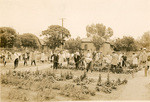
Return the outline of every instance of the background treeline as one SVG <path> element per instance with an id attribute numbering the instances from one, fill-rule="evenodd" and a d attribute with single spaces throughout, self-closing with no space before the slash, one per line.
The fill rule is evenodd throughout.
<path id="1" fill-rule="evenodd" d="M 145 32 L 139 39 L 135 39 L 131 36 L 124 36 L 121 38 L 119 38 L 111 40 L 109 39 L 113 36 L 113 32 L 112 28 L 111 28 L 99 23 L 97 24 L 88 25 L 86 28 L 87 33 L 87 37 L 92 37 L 93 41 L 92 41 L 97 50 L 98 49 L 99 49 L 101 44 L 104 42 L 110 40 L 108 41 L 112 44 L 115 51 L 136 51 L 144 47 L 148 49 L 150 49 L 150 31 Z M 47 28 L 49 29 L 43 30 L 41 36 L 45 37 L 44 38 L 44 44 L 51 49 L 55 49 L 60 46 L 63 45 L 63 47 L 73 53 L 74 52 L 81 49 L 81 44 L 82 42 L 80 37 L 75 38 L 71 38 L 71 35 L 68 29 L 65 28 L 58 25 L 52 25 Z M 15 48 L 27 47 L 37 49 L 41 47 L 42 45 L 38 37 L 34 34 L 28 33 L 20 34 L 16 33 L 16 30 L 10 27 L 0 27 L 0 47 L 3 48 L 10 48 L 17 47 Z"/>

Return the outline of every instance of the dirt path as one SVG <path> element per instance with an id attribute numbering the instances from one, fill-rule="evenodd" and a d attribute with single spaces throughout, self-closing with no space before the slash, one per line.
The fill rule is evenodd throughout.
<path id="1" fill-rule="evenodd" d="M 4 67 L 1 65 L 0 67 L 3 67 L 1 68 L 0 69 L 0 73 L 4 73 L 10 71 L 8 70 L 22 71 L 36 71 L 38 68 L 38 70 L 42 70 L 46 69 L 51 68 L 52 64 L 47 63 L 43 64 L 39 64 L 36 66 L 29 66 L 31 65 L 27 66 L 24 66 L 20 64 L 21 65 L 17 68 L 15 69 L 14 70 L 12 66 L 14 65 L 11 63 L 6 67 Z"/>
<path id="2" fill-rule="evenodd" d="M 128 80 L 128 84 L 125 86 L 124 90 L 120 96 L 117 100 L 150 100 L 150 92 L 147 86 L 150 82 L 150 73 L 147 78 L 146 76 L 145 78 L 144 74 L 144 70 L 143 70 L 139 71 L 139 72 L 135 74 L 134 78 L 132 78 Z"/>

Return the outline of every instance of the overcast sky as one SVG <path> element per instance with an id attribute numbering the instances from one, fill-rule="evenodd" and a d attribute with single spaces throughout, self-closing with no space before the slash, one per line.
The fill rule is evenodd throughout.
<path id="1" fill-rule="evenodd" d="M 13 27 L 18 32 L 21 34 L 24 33 L 31 33 L 35 34 L 39 36 L 43 30 L 47 29 L 48 26 L 53 25 L 61 25 L 61 17 L 65 18 L 64 23 L 64 27 L 66 27 L 74 38 L 78 36 L 85 37 L 86 37 L 86 26 L 91 24 L 102 23 L 107 27 L 111 27 L 113 29 L 114 33 L 113 38 L 121 37 L 125 35 L 130 36 L 137 38 L 147 31 L 150 31 L 150 0 L 0 0 L 0 27 L 5 26 Z"/>

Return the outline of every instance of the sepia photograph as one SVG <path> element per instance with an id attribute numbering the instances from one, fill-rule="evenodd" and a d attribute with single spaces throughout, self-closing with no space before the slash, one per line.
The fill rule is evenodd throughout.
<path id="1" fill-rule="evenodd" d="M 0 0 L 0 102 L 37 102 L 78 101 L 100 101 L 104 102 L 115 101 L 150 101 L 150 0 Z"/>

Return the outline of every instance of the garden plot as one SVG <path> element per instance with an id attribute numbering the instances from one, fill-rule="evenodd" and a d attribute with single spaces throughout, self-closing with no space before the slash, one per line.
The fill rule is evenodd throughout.
<path id="1" fill-rule="evenodd" d="M 54 73 L 52 70 L 48 69 L 43 71 L 41 71 L 37 70 L 32 72 L 30 71 L 22 71 L 24 72 L 18 71 L 9 71 L 6 73 L 1 75 L 2 96 L 2 100 L 6 101 L 13 100 L 14 102 L 25 101 L 46 101 L 50 100 L 54 101 L 67 100 L 91 100 L 95 99 L 98 100 L 102 100 L 117 99 L 116 95 L 119 95 L 122 89 L 128 81 L 127 82 L 128 75 L 124 75 L 124 74 L 120 75 L 109 73 L 111 74 L 105 73 L 100 73 L 96 72 L 90 73 L 86 73 L 82 71 L 62 70 L 58 70 Z M 116 94 L 115 96 L 113 95 Z"/>

